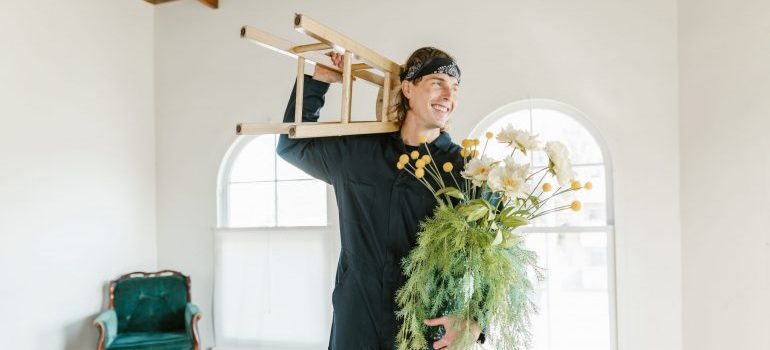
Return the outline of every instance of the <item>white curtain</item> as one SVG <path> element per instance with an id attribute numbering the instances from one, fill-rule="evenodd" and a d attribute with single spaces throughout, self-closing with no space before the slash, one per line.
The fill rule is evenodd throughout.
<path id="1" fill-rule="evenodd" d="M 326 349 L 331 325 L 331 293 L 333 286 L 333 272 L 337 264 L 333 235 L 338 234 L 329 228 L 310 228 L 220 229 L 216 233 L 215 300 L 215 327 L 218 349 L 235 347 L 253 349 Z"/>

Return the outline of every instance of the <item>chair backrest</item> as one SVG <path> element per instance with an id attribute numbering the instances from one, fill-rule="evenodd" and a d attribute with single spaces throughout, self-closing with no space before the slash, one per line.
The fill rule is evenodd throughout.
<path id="1" fill-rule="evenodd" d="M 116 312 L 118 323 L 118 333 L 131 332 L 169 332 L 185 330 L 185 308 L 190 299 L 189 288 L 189 277 L 175 271 L 166 270 L 153 273 L 137 272 L 124 275 L 110 283 L 110 305 Z"/>

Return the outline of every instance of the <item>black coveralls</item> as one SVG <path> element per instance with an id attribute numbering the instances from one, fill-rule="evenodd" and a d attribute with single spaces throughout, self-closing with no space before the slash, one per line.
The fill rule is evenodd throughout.
<path id="1" fill-rule="evenodd" d="M 432 214 L 437 202 L 428 190 L 407 172 L 397 170 L 395 166 L 400 155 L 416 149 L 403 143 L 399 132 L 392 133 L 303 139 L 290 139 L 285 135 L 281 135 L 276 151 L 282 158 L 316 178 L 331 184 L 334 188 L 339 209 L 341 248 L 332 300 L 334 312 L 329 346 L 330 350 L 392 350 L 395 346 L 395 336 L 400 325 L 395 316 L 395 292 L 406 282 L 399 264 L 415 245 L 419 222 Z M 329 84 L 315 80 L 307 74 L 304 79 L 303 121 L 317 122 Z M 463 167 L 459 146 L 453 143 L 447 133 L 441 132 L 440 136 L 429 145 L 432 157 L 439 167 L 446 161 L 453 162 L 455 170 Z M 294 118 L 296 83 L 284 115 L 284 122 L 292 122 Z M 426 153 L 423 145 L 419 153 Z"/>

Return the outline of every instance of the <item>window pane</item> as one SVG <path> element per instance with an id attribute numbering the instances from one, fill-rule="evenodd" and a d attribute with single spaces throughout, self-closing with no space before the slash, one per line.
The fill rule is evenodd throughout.
<path id="1" fill-rule="evenodd" d="M 309 179 L 313 179 L 311 176 L 299 169 L 293 165 L 287 162 L 279 156 L 276 161 L 277 161 L 277 180 L 286 180 Z"/>
<path id="2" fill-rule="evenodd" d="M 230 174 L 229 182 L 269 181 L 275 179 L 275 135 L 262 135 L 256 137 L 247 144 L 238 154 L 233 162 Z"/>
<path id="3" fill-rule="evenodd" d="M 607 256 L 607 233 L 535 233 L 529 234 L 526 241 L 528 246 L 539 254 L 540 265 L 547 269 L 547 279 L 536 288 L 536 299 L 541 311 L 533 320 L 533 350 L 610 350 L 610 327 Z"/>
<path id="4" fill-rule="evenodd" d="M 502 117 L 491 125 L 487 130 L 497 134 L 504 127 L 510 124 L 515 128 L 529 131 L 537 135 L 542 147 L 549 141 L 560 141 L 566 145 L 570 153 L 570 158 L 573 164 L 602 163 L 602 154 L 592 135 L 581 125 L 571 117 L 555 110 L 543 109 L 533 109 L 531 115 L 529 110 L 521 110 Z M 496 158 L 501 158 L 510 154 L 510 149 L 493 139 L 489 143 L 486 154 Z M 517 156 L 517 161 L 530 162 L 536 166 L 547 166 L 548 159 L 544 152 L 534 152 L 532 160 Z M 476 136 L 483 139 L 484 134 Z"/>
<path id="5" fill-rule="evenodd" d="M 587 181 L 591 182 L 594 187 L 590 190 L 581 189 L 576 192 L 568 192 L 562 195 L 556 197 L 546 203 L 542 210 L 544 210 L 570 204 L 574 200 L 580 200 L 582 204 L 581 210 L 577 212 L 570 210 L 561 211 L 553 214 L 549 214 L 539 218 L 534 221 L 532 225 L 541 227 L 570 226 L 603 226 L 607 224 L 606 190 L 605 175 L 605 170 L 604 166 L 575 166 L 574 170 L 577 175 L 577 179 L 583 184 Z M 547 174 L 544 181 L 550 182 L 555 189 L 559 187 L 557 181 L 552 175 Z"/>
<path id="6" fill-rule="evenodd" d="M 278 226 L 325 226 L 327 222 L 326 197 L 326 184 L 317 180 L 301 180 L 297 181 L 278 181 Z"/>
<path id="7" fill-rule="evenodd" d="M 228 191 L 229 227 L 250 227 L 275 226 L 275 182 L 257 182 L 255 183 L 237 183 L 228 185 Z"/>
<path id="8" fill-rule="evenodd" d="M 275 348 L 309 346 L 324 348 L 328 341 L 329 322 L 331 318 L 328 311 L 330 293 L 328 282 L 331 278 L 324 249 L 326 235 L 318 231 L 302 232 L 282 230 L 275 232 L 223 232 L 218 254 L 220 263 L 217 269 L 216 304 L 217 310 L 217 330 L 223 342 L 275 344 Z"/>
<path id="9" fill-rule="evenodd" d="M 530 116 L 528 110 L 521 110 L 506 116 L 493 123 L 486 131 L 492 132 L 496 135 L 505 127 L 510 123 L 514 128 L 529 131 L 530 129 Z M 512 149 L 505 144 L 499 142 L 494 138 L 487 143 L 485 154 L 496 159 L 502 159 L 510 154 Z M 516 152 L 515 160 L 525 163 L 530 163 L 530 157 L 524 157 L 520 152 Z M 485 133 L 474 137 L 476 137 L 482 140 L 482 145 L 486 142 Z"/>
<path id="10" fill-rule="evenodd" d="M 588 131 L 573 118 L 558 111 L 546 109 L 534 109 L 532 129 L 535 134 L 538 134 L 543 146 L 549 141 L 560 141 L 566 145 L 573 165 L 591 163 L 602 163 L 603 159 L 601 151 L 593 137 Z M 543 166 L 547 165 L 548 160 L 544 152 L 537 152 L 534 159 L 534 165 Z"/>

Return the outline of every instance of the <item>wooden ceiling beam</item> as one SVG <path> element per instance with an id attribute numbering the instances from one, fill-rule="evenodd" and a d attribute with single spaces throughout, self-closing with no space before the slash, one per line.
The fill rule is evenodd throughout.
<path id="1" fill-rule="evenodd" d="M 205 4 L 213 9 L 217 9 L 218 7 L 218 0 L 198 0 L 201 2 Z M 144 0 L 147 2 L 153 4 L 159 4 L 168 2 L 173 1 L 177 1 L 175 0 Z"/>

